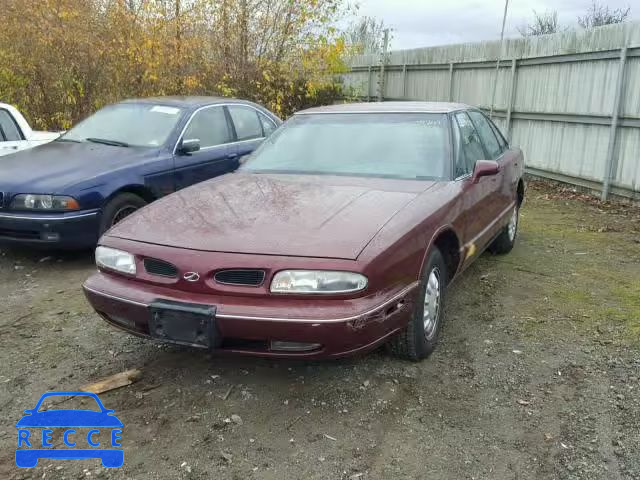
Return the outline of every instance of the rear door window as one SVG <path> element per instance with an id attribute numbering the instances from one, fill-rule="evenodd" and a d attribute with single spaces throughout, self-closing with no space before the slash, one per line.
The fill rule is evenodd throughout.
<path id="1" fill-rule="evenodd" d="M 258 117 L 258 113 L 255 109 L 248 107 L 236 105 L 227 106 L 234 125 L 238 141 L 249 140 L 263 137 L 263 129 L 261 121 Z"/>
<path id="2" fill-rule="evenodd" d="M 509 149 L 509 146 L 505 138 L 499 128 L 489 119 L 489 122 L 491 126 L 503 152 Z"/>

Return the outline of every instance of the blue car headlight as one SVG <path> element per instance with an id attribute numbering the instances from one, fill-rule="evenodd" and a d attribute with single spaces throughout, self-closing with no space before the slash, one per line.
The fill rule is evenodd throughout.
<path id="1" fill-rule="evenodd" d="M 78 202 L 74 198 L 67 196 L 40 194 L 21 194 L 15 196 L 11 203 L 11 208 L 17 210 L 61 211 L 68 211 L 77 210 L 80 208 Z"/>

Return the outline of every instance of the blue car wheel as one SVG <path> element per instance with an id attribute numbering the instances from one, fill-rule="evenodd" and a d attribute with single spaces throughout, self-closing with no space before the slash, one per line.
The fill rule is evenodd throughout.
<path id="1" fill-rule="evenodd" d="M 16 465 L 22 468 L 32 468 L 36 466 L 38 462 L 39 457 L 32 452 L 25 450 L 17 450 L 15 453 L 15 457 Z"/>
<path id="2" fill-rule="evenodd" d="M 114 450 L 112 451 L 106 451 L 102 452 L 100 457 L 102 465 L 106 468 L 118 468 L 122 466 L 124 462 L 124 457 L 123 450 Z"/>

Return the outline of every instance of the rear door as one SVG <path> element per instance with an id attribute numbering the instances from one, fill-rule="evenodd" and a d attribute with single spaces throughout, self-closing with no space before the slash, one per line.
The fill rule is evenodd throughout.
<path id="1" fill-rule="evenodd" d="M 502 154 L 498 160 L 501 166 L 503 193 L 508 204 L 512 204 L 518 200 L 517 195 L 517 191 L 518 183 L 523 174 L 524 168 L 524 159 L 520 149 L 510 147 L 504 136 L 495 124 L 489 119 L 487 119 L 497 139 L 501 149 Z"/>
<path id="2" fill-rule="evenodd" d="M 204 107 L 193 114 L 177 144 L 179 146 L 183 140 L 190 140 L 197 139 L 200 143 L 200 150 L 189 154 L 180 154 L 178 147 L 174 155 L 174 181 L 176 190 L 186 187 L 235 170 L 238 166 L 237 154 L 233 145 L 233 133 L 223 105 Z"/>
<path id="3" fill-rule="evenodd" d="M 0 156 L 9 154 L 25 148 L 29 148 L 30 144 L 24 137 L 13 117 L 6 109 L 0 108 Z"/>
<path id="4" fill-rule="evenodd" d="M 248 105 L 234 104 L 227 107 L 237 141 L 237 153 L 241 162 L 261 144 L 265 137 L 269 136 L 276 127 L 275 123 L 263 113 Z"/>

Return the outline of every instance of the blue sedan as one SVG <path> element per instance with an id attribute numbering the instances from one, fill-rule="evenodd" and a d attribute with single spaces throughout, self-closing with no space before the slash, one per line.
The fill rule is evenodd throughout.
<path id="1" fill-rule="evenodd" d="M 249 154 L 281 124 L 281 119 L 262 107 L 248 101 L 211 97 L 163 97 L 138 100 L 129 100 L 105 107 L 80 123 L 54 142 L 4 157 L 0 161 L 0 243 L 63 248 L 87 248 L 95 245 L 100 235 L 116 223 L 153 200 L 188 186 L 236 170 L 244 156 Z"/>

